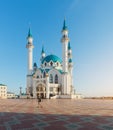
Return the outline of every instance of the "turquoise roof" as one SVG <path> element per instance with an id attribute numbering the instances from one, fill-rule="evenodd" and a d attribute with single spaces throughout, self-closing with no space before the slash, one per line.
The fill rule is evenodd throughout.
<path id="1" fill-rule="evenodd" d="M 48 73 L 51 69 L 45 69 L 39 68 L 42 74 L 44 72 Z M 59 69 L 55 69 L 58 70 L 62 75 L 63 71 L 64 70 Z"/>
<path id="2" fill-rule="evenodd" d="M 28 36 L 28 37 L 32 37 L 31 31 L 29 27 Z"/>
<path id="3" fill-rule="evenodd" d="M 25 93 L 21 93 L 22 96 L 23 94 L 23 96 L 27 94 Z"/>
<path id="4" fill-rule="evenodd" d="M 63 70 L 58 69 L 58 71 L 62 74 L 63 74 Z"/>
<path id="5" fill-rule="evenodd" d="M 46 73 L 48 73 L 50 69 L 45 69 L 39 68 L 42 74 L 45 70 Z"/>
<path id="6" fill-rule="evenodd" d="M 60 58 L 55 55 L 51 55 L 53 54 L 46 56 L 42 61 L 42 65 L 45 61 L 48 62 L 52 61 L 55 62 L 60 62 L 61 64 L 62 60 Z"/>
<path id="7" fill-rule="evenodd" d="M 69 63 L 72 63 L 72 59 L 69 59 Z"/>
<path id="8" fill-rule="evenodd" d="M 4 84 L 0 84 L 0 86 L 7 86 Z"/>
<path id="9" fill-rule="evenodd" d="M 63 29 L 64 30 L 68 30 L 67 26 L 66 25 L 65 19 L 64 18 Z"/>
<path id="10" fill-rule="evenodd" d="M 68 50 L 71 50 L 70 41 L 68 44 Z"/>
<path id="11" fill-rule="evenodd" d="M 35 62 L 33 66 L 36 67 L 37 67 L 37 64 Z"/>

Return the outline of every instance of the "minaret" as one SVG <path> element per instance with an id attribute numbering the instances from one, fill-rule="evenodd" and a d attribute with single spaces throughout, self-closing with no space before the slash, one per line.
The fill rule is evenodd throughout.
<path id="1" fill-rule="evenodd" d="M 41 57 L 41 61 L 45 58 L 46 54 L 45 56 L 44 46 L 42 46 Z"/>
<path id="2" fill-rule="evenodd" d="M 63 71 L 66 72 L 68 72 L 68 41 L 69 43 L 68 31 L 67 27 L 65 23 L 65 18 L 64 21 L 62 32 L 62 36 L 61 40 L 63 47 L 63 58 L 62 56 L 63 60 L 63 64 L 62 62 L 63 67 Z"/>
<path id="3" fill-rule="evenodd" d="M 62 59 L 63 63 L 62 61 L 62 67 L 64 74 L 63 72 L 62 79 L 62 93 L 68 95 L 66 94 L 70 94 L 69 82 L 69 78 L 67 77 L 69 77 L 68 72 L 68 41 L 69 43 L 68 31 L 67 27 L 65 23 L 65 18 L 64 21 L 62 32 L 62 36 L 61 40 L 63 48 L 62 52 L 63 54 Z"/>
<path id="4" fill-rule="evenodd" d="M 29 27 L 29 29 L 27 39 L 28 43 L 27 43 L 26 47 L 28 50 L 28 75 L 31 75 L 32 74 L 33 66 L 33 49 L 34 47 L 33 42 L 33 38 L 31 32 Z"/>

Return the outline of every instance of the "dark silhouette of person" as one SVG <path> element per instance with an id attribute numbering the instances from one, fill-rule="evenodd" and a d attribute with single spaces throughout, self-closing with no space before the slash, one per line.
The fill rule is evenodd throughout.
<path id="1" fill-rule="evenodd" d="M 38 107 L 42 107 L 41 102 L 42 101 L 41 97 L 37 97 L 38 101 Z"/>

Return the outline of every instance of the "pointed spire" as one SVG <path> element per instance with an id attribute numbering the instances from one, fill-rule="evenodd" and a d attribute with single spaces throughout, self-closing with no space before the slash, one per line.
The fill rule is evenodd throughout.
<path id="1" fill-rule="evenodd" d="M 46 55 L 44 50 L 44 46 L 42 46 L 41 57 L 41 62 L 45 56 Z"/>
<path id="2" fill-rule="evenodd" d="M 32 37 L 31 31 L 29 27 L 28 36 L 28 37 Z"/>
<path id="3" fill-rule="evenodd" d="M 68 50 L 71 50 L 70 42 L 68 42 Z"/>
<path id="4" fill-rule="evenodd" d="M 42 46 L 42 49 L 41 54 L 44 53 L 45 53 L 44 48 L 44 46 Z"/>
<path id="5" fill-rule="evenodd" d="M 66 25 L 66 21 L 64 17 L 63 29 L 61 30 L 68 30 L 67 26 Z"/>

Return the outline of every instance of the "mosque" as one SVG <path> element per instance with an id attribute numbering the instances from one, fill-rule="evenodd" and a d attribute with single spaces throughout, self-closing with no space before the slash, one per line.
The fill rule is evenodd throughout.
<path id="1" fill-rule="evenodd" d="M 54 54 L 46 55 L 44 48 L 43 46 L 42 48 L 40 62 L 40 68 L 39 66 L 38 68 L 36 63 L 33 64 L 33 47 L 34 49 L 33 41 L 33 37 L 31 33 L 30 28 L 29 30 L 27 38 L 27 43 L 26 47 L 28 50 L 28 68 L 27 77 L 27 94 L 33 97 L 34 98 L 38 98 L 36 97 L 40 96 L 43 98 L 48 98 L 52 97 L 59 98 L 71 98 L 80 97 L 80 95 L 75 94 L 75 89 L 73 85 L 73 68 L 72 55 L 72 51 L 68 34 L 68 29 L 66 25 L 66 21 L 64 20 L 62 31 L 61 44 L 62 42 L 62 58 L 60 58 Z"/>

